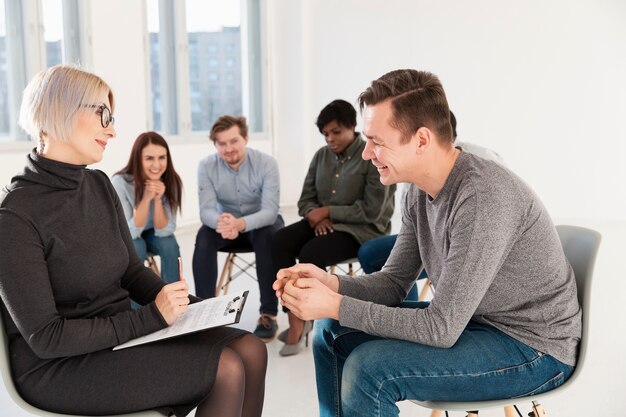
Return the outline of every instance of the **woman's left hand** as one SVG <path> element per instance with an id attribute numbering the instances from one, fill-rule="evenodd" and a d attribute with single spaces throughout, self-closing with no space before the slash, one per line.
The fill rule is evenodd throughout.
<path id="1" fill-rule="evenodd" d="M 325 235 L 329 233 L 333 233 L 334 231 L 333 225 L 330 219 L 326 218 L 315 225 L 314 232 L 315 232 L 315 236 L 320 236 Z"/>

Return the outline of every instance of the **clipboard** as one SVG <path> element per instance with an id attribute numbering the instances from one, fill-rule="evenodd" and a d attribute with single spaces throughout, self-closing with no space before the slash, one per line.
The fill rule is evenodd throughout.
<path id="1" fill-rule="evenodd" d="M 207 299 L 190 305 L 188 311 L 170 326 L 147 335 L 136 338 L 121 344 L 114 347 L 113 350 L 117 350 L 171 338 L 212 328 L 232 324 L 239 323 L 241 316 L 249 291 L 240 292 Z"/>

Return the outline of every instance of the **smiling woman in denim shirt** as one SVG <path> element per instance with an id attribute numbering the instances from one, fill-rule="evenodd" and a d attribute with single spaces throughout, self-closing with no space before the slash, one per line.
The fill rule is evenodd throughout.
<path id="1" fill-rule="evenodd" d="M 167 283 L 175 282 L 179 277 L 177 260 L 180 255 L 179 246 L 174 235 L 176 224 L 175 213 L 181 208 L 182 182 L 174 168 L 168 145 L 164 138 L 156 132 L 145 132 L 138 136 L 133 146 L 127 165 L 112 177 L 112 183 L 119 195 L 134 245 L 140 259 L 145 261 L 148 251 L 161 256 L 161 276 Z"/>

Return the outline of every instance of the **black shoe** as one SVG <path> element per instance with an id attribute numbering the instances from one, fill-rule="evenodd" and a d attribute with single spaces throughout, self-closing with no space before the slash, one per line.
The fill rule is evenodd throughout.
<path id="1" fill-rule="evenodd" d="M 269 342 L 273 340 L 276 335 L 278 328 L 277 320 L 273 317 L 262 312 L 257 323 L 257 326 L 253 333 L 257 337 L 265 342 Z"/>

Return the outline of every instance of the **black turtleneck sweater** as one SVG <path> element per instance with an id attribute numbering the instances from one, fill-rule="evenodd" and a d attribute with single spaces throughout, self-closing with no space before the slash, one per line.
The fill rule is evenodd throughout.
<path id="1" fill-rule="evenodd" d="M 131 357 L 142 351 L 145 358 L 164 359 L 155 346 L 121 355 L 110 350 L 113 346 L 160 329 L 167 325 L 155 305 L 154 299 L 165 283 L 143 265 L 136 254 L 118 196 L 104 172 L 42 158 L 33 152 L 28 156 L 26 168 L 0 193 L 0 293 L 3 317 L 10 343 L 12 369 L 18 388 L 31 402 L 38 403 L 43 407 L 68 412 L 116 412 L 131 411 L 137 407 L 150 408 L 164 404 L 145 402 L 132 403 L 123 408 L 104 403 L 106 398 L 101 388 L 85 386 L 63 388 L 93 390 L 82 394 L 94 396 L 92 405 L 85 397 L 75 408 L 70 398 L 46 404 L 45 393 L 51 391 L 50 385 L 57 385 L 55 375 L 66 381 L 87 381 L 87 374 L 101 372 L 105 385 L 114 385 L 124 381 L 123 375 L 108 375 L 107 356 L 118 366 L 126 360 L 125 369 L 133 369 L 132 375 L 141 379 L 142 371 Z M 213 366 L 209 366 L 188 383 L 201 387 L 195 397 L 200 400 L 210 389 L 214 374 Z M 185 399 L 164 397 L 165 405 L 186 404 L 194 398 L 187 390 Z M 168 376 L 172 382 L 181 384 L 181 394 L 189 384 L 175 380 L 190 377 L 188 369 L 182 369 L 180 377 Z M 189 357 L 190 366 L 201 367 L 209 357 L 205 345 L 203 359 Z M 144 387 L 124 387 L 126 391 L 140 390 L 136 393 L 139 397 L 150 389 L 160 390 L 146 382 Z M 229 339 L 242 333 L 234 329 L 224 329 L 218 339 Z M 136 310 L 130 309 L 130 296 L 144 306 Z M 157 364 L 146 359 L 144 366 L 153 373 Z M 165 392 L 171 393 L 178 390 L 163 385 Z M 92 370 L 91 359 L 101 361 Z M 76 363 L 69 365 L 68 359 L 76 359 Z"/>

